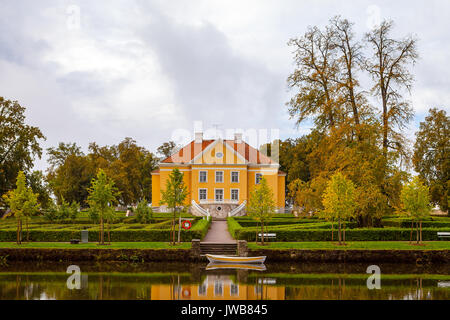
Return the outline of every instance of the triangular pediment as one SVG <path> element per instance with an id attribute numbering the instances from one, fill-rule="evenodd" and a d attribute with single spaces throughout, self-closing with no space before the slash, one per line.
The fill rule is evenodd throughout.
<path id="1" fill-rule="evenodd" d="M 221 139 L 217 139 L 207 147 L 200 153 L 190 162 L 193 164 L 247 164 L 247 162 L 243 156 L 237 152 L 227 143 Z"/>

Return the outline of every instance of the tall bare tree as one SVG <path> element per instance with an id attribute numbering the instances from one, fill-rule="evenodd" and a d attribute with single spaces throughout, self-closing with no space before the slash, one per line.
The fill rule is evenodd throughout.
<path id="1" fill-rule="evenodd" d="M 335 56 L 335 46 L 333 40 L 333 29 L 327 28 L 323 31 L 316 27 L 310 27 L 302 37 L 290 39 L 288 45 L 294 47 L 294 54 L 295 70 L 288 78 L 288 83 L 289 87 L 298 89 L 298 93 L 288 102 L 289 112 L 292 118 L 297 116 L 297 126 L 307 118 L 313 116 L 317 125 L 322 128 L 326 129 L 334 127 L 337 121 L 340 113 L 337 107 L 339 105 L 336 100 L 338 88 L 336 83 L 331 80 L 335 78 L 338 71 L 337 62 Z"/>
<path id="2" fill-rule="evenodd" d="M 374 51 L 373 57 L 366 60 L 365 64 L 365 68 L 369 73 L 375 83 L 372 89 L 373 94 L 381 99 L 382 109 L 383 139 L 383 155 L 387 159 L 389 149 L 393 149 L 398 152 L 402 152 L 403 146 L 403 137 L 395 128 L 403 129 L 413 116 L 413 111 L 408 101 L 404 99 L 402 94 L 405 90 L 410 91 L 414 81 L 414 76 L 409 70 L 410 66 L 415 64 L 418 58 L 417 45 L 417 39 L 412 36 L 408 36 L 399 40 L 392 38 L 393 21 L 385 20 L 378 27 L 367 33 L 365 39 Z"/>
<path id="3" fill-rule="evenodd" d="M 349 110 L 353 115 L 353 121 L 356 126 L 359 126 L 362 108 L 368 104 L 362 92 L 359 88 L 360 84 L 357 78 L 357 74 L 360 70 L 361 63 L 365 60 L 362 51 L 363 46 L 361 42 L 355 39 L 354 33 L 352 29 L 354 24 L 350 22 L 346 19 L 342 19 L 339 15 L 330 20 L 330 27 L 333 31 L 333 41 L 337 56 L 337 64 L 339 68 L 339 72 L 334 80 L 343 89 L 345 98 L 345 104 L 349 106 Z"/>

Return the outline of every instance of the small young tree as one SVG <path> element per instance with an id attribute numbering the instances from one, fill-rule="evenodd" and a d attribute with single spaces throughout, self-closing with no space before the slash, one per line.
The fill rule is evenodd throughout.
<path id="1" fill-rule="evenodd" d="M 119 194 L 116 187 L 114 186 L 114 182 L 106 176 L 105 172 L 101 169 L 99 169 L 96 178 L 92 179 L 91 186 L 88 190 L 89 194 L 87 201 L 91 210 L 97 212 L 99 216 L 100 220 L 100 244 L 104 246 L 104 220 L 106 219 L 109 221 L 111 217 L 114 213 L 114 207 L 113 205 L 117 202 L 116 198 Z"/>
<path id="2" fill-rule="evenodd" d="M 271 218 L 276 207 L 273 193 L 267 183 L 267 180 L 263 177 L 260 182 L 260 185 L 255 188 L 250 194 L 247 210 L 248 215 L 261 223 L 261 244 L 264 245 L 264 227 L 265 223 Z M 255 232 L 258 233 L 258 230 Z"/>
<path id="3" fill-rule="evenodd" d="M 412 218 L 412 220 L 416 222 L 416 228 L 417 240 L 418 245 L 422 240 L 422 220 L 430 214 L 431 209 L 429 193 L 429 188 L 421 182 L 419 177 L 415 177 L 412 181 L 408 183 L 402 188 L 401 195 L 401 200 L 406 214 Z"/>
<path id="4" fill-rule="evenodd" d="M 354 184 L 339 172 L 332 176 L 328 183 L 323 196 L 323 203 L 324 209 L 321 214 L 328 220 L 334 221 L 338 220 L 338 233 L 339 245 L 342 245 L 342 239 L 341 222 L 346 220 L 353 216 L 355 209 L 355 202 L 356 194 Z M 343 242 L 345 243 L 345 230 Z"/>
<path id="5" fill-rule="evenodd" d="M 16 189 L 10 191 L 3 196 L 6 202 L 10 208 L 12 213 L 15 217 L 17 221 L 17 244 L 21 244 L 22 240 L 22 220 L 24 216 L 27 221 L 39 208 L 39 204 L 37 199 L 38 195 L 33 193 L 31 189 L 26 186 L 25 178 L 25 174 L 20 170 L 17 177 L 16 185 Z M 28 227 L 27 229 L 27 240 L 29 236 Z"/>
<path id="6" fill-rule="evenodd" d="M 146 224 L 146 223 L 150 223 L 150 222 L 152 218 L 152 209 L 150 208 L 146 199 L 142 199 L 138 204 L 135 213 L 136 211 L 136 219 L 138 222 Z"/>
<path id="7" fill-rule="evenodd" d="M 175 222 L 177 210 L 179 210 L 183 205 L 188 193 L 187 187 L 185 185 L 183 179 L 183 173 L 178 169 L 176 168 L 172 170 L 166 183 L 166 189 L 161 191 L 161 198 L 160 204 L 166 204 L 168 208 L 172 211 L 173 215 L 172 224 L 172 231 L 171 235 L 172 239 L 172 244 L 175 245 Z M 180 217 L 181 215 L 181 209 L 180 211 Z"/>

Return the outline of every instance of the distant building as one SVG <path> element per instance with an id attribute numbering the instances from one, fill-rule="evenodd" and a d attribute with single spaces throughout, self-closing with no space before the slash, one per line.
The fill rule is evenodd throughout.
<path id="1" fill-rule="evenodd" d="M 220 139 L 204 140 L 202 133 L 196 133 L 193 141 L 159 163 L 159 168 L 152 172 L 152 205 L 163 212 L 168 209 L 164 206 L 158 207 L 161 199 L 161 189 L 165 189 L 167 180 L 172 170 L 178 168 L 184 175 L 184 182 L 188 188 L 189 194 L 185 203 L 190 206 L 191 213 L 195 215 L 210 215 L 214 217 L 221 217 L 245 215 L 245 210 L 250 193 L 260 182 L 261 178 L 265 177 L 274 195 L 275 202 L 279 209 L 284 210 L 285 200 L 285 174 L 279 170 L 279 164 L 268 157 L 242 140 L 242 134 L 235 134 L 234 140 L 224 140 Z"/>

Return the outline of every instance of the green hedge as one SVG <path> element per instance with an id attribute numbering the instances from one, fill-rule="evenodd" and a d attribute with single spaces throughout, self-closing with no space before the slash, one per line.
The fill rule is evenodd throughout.
<path id="1" fill-rule="evenodd" d="M 275 241 L 286 242 L 321 241 L 331 241 L 331 223 L 329 227 L 313 228 L 309 229 L 301 226 L 286 225 L 288 226 L 269 226 L 268 232 L 277 234 Z M 346 240 L 351 241 L 409 241 L 411 232 L 410 228 L 358 228 L 350 229 L 347 222 L 346 235 Z M 228 227 L 233 238 L 241 240 L 254 241 L 256 236 L 256 232 L 260 232 L 259 228 L 244 227 L 240 224 L 241 220 L 234 218 L 228 218 Z M 450 227 L 445 228 L 423 228 L 423 240 L 427 241 L 438 240 L 437 232 L 450 232 Z M 335 227 L 334 236 L 335 241 L 337 238 L 337 231 Z M 356 223 L 350 223 L 351 227 L 355 227 Z M 416 235 L 415 229 L 413 235 L 413 240 Z M 321 223 L 323 226 L 330 223 Z M 305 224 L 308 225 L 317 225 L 315 224 Z"/>
<path id="2" fill-rule="evenodd" d="M 346 241 L 408 241 L 410 238 L 410 230 L 403 228 L 368 228 L 366 229 L 352 229 L 346 230 Z M 277 230 L 273 229 L 269 229 L 269 233 L 276 233 L 276 241 L 291 242 L 327 241 L 331 241 L 331 230 L 317 229 Z M 450 228 L 445 229 L 427 228 L 422 230 L 423 241 L 429 241 L 438 240 L 437 233 L 438 231 L 450 232 Z M 255 237 L 255 230 L 242 229 L 234 229 L 235 238 L 241 240 L 254 241 Z M 338 239 L 336 230 L 334 233 L 334 240 Z M 413 240 L 415 237 L 415 233 L 413 233 Z"/>
<path id="3" fill-rule="evenodd" d="M 392 227 L 407 228 L 411 228 L 411 220 L 409 219 L 393 218 L 395 219 L 389 219 L 383 220 L 383 225 L 385 226 Z M 423 221 L 422 224 L 422 228 L 450 228 L 450 219 L 446 218 L 448 219 L 431 220 Z"/>
<path id="4" fill-rule="evenodd" d="M 110 231 L 111 241 L 116 242 L 165 242 L 170 241 L 171 237 L 170 238 L 171 229 L 124 229 L 121 227 Z M 41 242 L 67 242 L 73 239 L 80 239 L 81 235 L 79 230 L 72 230 L 65 228 L 67 229 L 30 229 L 29 236 L 30 241 Z M 206 234 L 209 228 L 211 222 L 205 219 L 196 221 L 190 230 L 186 230 L 182 229 L 181 235 L 181 239 L 183 242 L 190 241 L 193 239 L 202 239 Z M 16 230 L 10 229 L 0 230 L 0 241 L 16 241 Z M 99 237 L 99 228 L 98 226 L 89 229 L 89 241 L 98 241 Z M 23 239 L 27 239 L 27 233 L 25 229 L 23 231 Z M 107 229 L 105 226 L 105 239 L 107 239 Z"/>

